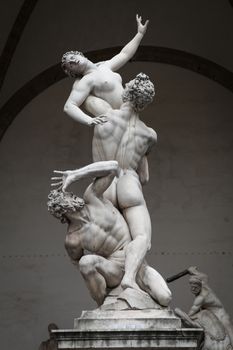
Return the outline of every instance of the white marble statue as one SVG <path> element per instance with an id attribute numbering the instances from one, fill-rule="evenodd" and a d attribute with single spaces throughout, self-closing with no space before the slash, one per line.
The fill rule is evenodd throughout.
<path id="1" fill-rule="evenodd" d="M 123 288 L 138 288 L 136 276 L 151 245 L 151 221 L 142 190 L 142 185 L 148 181 L 149 177 L 147 155 L 150 151 L 157 138 L 155 131 L 144 124 L 139 117 L 139 111 L 143 110 L 153 99 L 154 94 L 154 86 L 147 76 L 142 73 L 138 74 L 135 79 L 129 82 L 123 90 L 121 76 L 115 72 L 131 59 L 136 51 L 147 29 L 148 21 L 143 25 L 141 18 L 137 14 L 136 18 L 138 27 L 137 35 L 123 48 L 119 54 L 107 61 L 94 64 L 78 52 L 67 52 L 62 59 L 62 66 L 67 74 L 76 78 L 72 91 L 64 107 L 65 112 L 78 122 L 91 126 L 95 126 L 92 147 L 94 162 L 112 160 L 116 160 L 121 168 L 119 176 L 114 179 L 104 195 L 121 211 L 128 225 L 132 241 L 126 246 L 125 273 L 121 283 Z M 93 118 L 80 110 L 83 106 L 95 117 Z"/>
<path id="2" fill-rule="evenodd" d="M 94 161 L 113 160 L 117 160 L 121 169 L 120 174 L 105 193 L 106 197 L 111 200 L 113 204 L 121 210 L 129 227 L 130 233 L 133 240 L 128 246 L 126 253 L 125 270 L 125 274 L 121 284 L 124 289 L 128 287 L 137 289 L 136 276 L 144 258 L 151 245 L 151 225 L 150 216 L 143 195 L 142 186 L 149 178 L 147 155 L 150 151 L 157 138 L 155 131 L 144 124 L 139 117 L 139 111 L 143 110 L 153 99 L 154 95 L 154 85 L 145 74 L 139 73 L 136 78 L 128 83 L 122 93 L 122 103 L 119 109 L 113 109 L 106 101 L 98 99 L 97 113 L 103 112 L 106 123 L 95 126 L 92 149 Z"/>
<path id="3" fill-rule="evenodd" d="M 110 201 L 103 197 L 103 193 L 110 186 L 114 179 L 122 171 L 116 161 L 105 161 L 94 163 L 80 169 L 68 171 L 55 171 L 62 175 L 52 178 L 56 182 L 52 183 L 59 188 L 50 192 L 48 206 L 50 213 L 63 222 L 68 222 L 68 229 L 65 241 L 65 246 L 68 253 L 74 263 L 78 265 L 80 271 L 84 278 L 91 295 L 98 305 L 102 304 L 107 293 L 107 288 L 113 288 L 119 285 L 124 275 L 125 259 L 127 248 L 131 243 L 131 238 L 128 226 L 120 212 L 114 207 Z M 136 280 L 141 289 L 145 291 L 161 305 L 167 306 L 171 299 L 171 294 L 164 280 L 160 274 L 143 261 L 137 274 Z M 85 177 L 96 177 L 86 190 L 82 199 L 69 192 L 62 191 L 61 188 L 66 189 L 71 183 Z M 89 255 L 84 255 L 84 251 L 88 251 Z"/>
<path id="4" fill-rule="evenodd" d="M 189 280 L 191 291 L 195 296 L 193 304 L 189 311 L 188 315 L 179 309 L 175 310 L 176 314 L 182 318 L 186 324 L 192 327 L 202 327 L 205 333 L 205 337 L 203 345 L 203 350 L 233 350 L 233 326 L 229 317 L 223 305 L 208 284 L 208 279 L 207 275 L 197 270 L 197 267 L 190 267 L 188 270 L 191 276 Z"/>

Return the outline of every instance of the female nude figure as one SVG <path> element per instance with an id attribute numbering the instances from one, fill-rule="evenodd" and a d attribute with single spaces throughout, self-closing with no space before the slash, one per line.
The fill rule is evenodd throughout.
<path id="1" fill-rule="evenodd" d="M 122 97 L 123 89 L 121 76 L 115 72 L 123 66 L 133 57 L 147 29 L 148 23 L 148 19 L 143 26 L 141 17 L 137 15 L 136 16 L 137 25 L 138 29 L 137 33 L 134 37 L 118 54 L 108 61 L 94 63 L 89 60 L 81 53 L 77 51 L 71 51 L 64 54 L 62 58 L 62 66 L 64 70 L 69 76 L 77 78 L 74 84 L 70 95 L 64 107 L 64 111 L 75 120 L 81 123 L 89 126 L 93 126 L 97 124 L 101 124 L 105 122 L 105 117 L 99 117 L 104 111 L 102 105 L 99 100 L 104 100 L 113 108 L 120 108 L 122 101 Z M 84 104 L 86 109 L 97 117 L 93 118 L 83 112 L 79 107 Z"/>

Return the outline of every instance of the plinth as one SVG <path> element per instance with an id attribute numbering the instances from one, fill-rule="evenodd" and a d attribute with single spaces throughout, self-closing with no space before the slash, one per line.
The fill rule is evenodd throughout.
<path id="1" fill-rule="evenodd" d="M 141 298 L 137 300 L 137 292 L 131 290 L 118 297 L 114 302 L 114 296 L 110 295 L 101 307 L 92 311 L 83 311 L 81 317 L 74 320 L 74 329 L 66 330 L 57 330 L 53 332 L 58 344 L 58 349 L 68 350 L 69 349 L 112 349 L 116 350 L 125 349 L 162 349 L 166 350 L 177 349 L 198 349 L 203 337 L 203 330 L 198 328 L 182 328 L 181 319 L 176 316 L 173 311 L 168 308 L 163 308 L 153 301 L 148 299 L 146 295 L 141 295 Z M 135 304 L 140 305 L 140 309 L 136 309 Z"/>

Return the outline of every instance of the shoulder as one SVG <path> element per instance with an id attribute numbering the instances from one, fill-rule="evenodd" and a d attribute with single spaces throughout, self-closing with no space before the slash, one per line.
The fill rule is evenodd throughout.
<path id="1" fill-rule="evenodd" d="M 154 129 L 150 128 L 148 128 L 150 133 L 151 139 L 153 142 L 157 142 L 157 134 Z"/>
<path id="2" fill-rule="evenodd" d="M 157 142 L 157 134 L 154 129 L 153 130 L 150 126 L 149 128 L 140 118 L 140 124 L 142 128 L 143 128 L 146 133 L 146 135 L 149 139 L 153 143 Z"/>

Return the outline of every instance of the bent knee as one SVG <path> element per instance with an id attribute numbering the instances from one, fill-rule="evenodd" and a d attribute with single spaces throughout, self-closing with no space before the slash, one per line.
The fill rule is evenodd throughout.
<path id="1" fill-rule="evenodd" d="M 96 261 L 96 257 L 91 255 L 86 255 L 81 258 L 79 262 L 79 269 L 82 274 L 86 275 L 90 273 L 93 273 L 95 270 Z"/>

